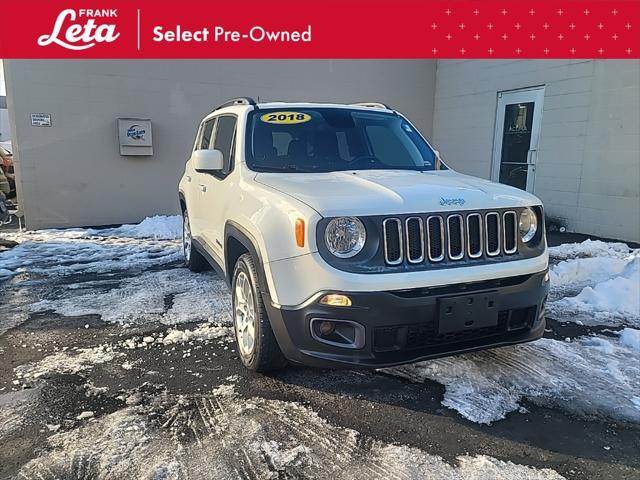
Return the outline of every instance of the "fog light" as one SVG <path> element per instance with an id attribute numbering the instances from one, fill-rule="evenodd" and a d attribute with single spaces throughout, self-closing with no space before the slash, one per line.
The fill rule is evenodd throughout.
<path id="1" fill-rule="evenodd" d="M 327 294 L 320 299 L 319 303 L 325 305 L 343 307 L 348 307 L 352 305 L 351 299 L 347 296 L 339 294 Z"/>
<path id="2" fill-rule="evenodd" d="M 335 331 L 335 326 L 334 322 L 328 321 L 322 321 L 319 326 L 319 330 L 322 336 L 327 336 L 331 334 Z"/>

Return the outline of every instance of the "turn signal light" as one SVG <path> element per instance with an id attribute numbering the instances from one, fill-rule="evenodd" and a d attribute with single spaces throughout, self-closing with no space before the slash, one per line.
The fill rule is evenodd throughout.
<path id="1" fill-rule="evenodd" d="M 295 225 L 295 231 L 296 243 L 298 247 L 304 247 L 305 243 L 305 223 L 303 219 L 297 218 Z"/>
<path id="2" fill-rule="evenodd" d="M 343 307 L 348 307 L 352 305 L 352 301 L 351 301 L 350 297 L 344 295 L 338 294 L 327 294 L 320 299 L 319 303 L 325 305 Z"/>

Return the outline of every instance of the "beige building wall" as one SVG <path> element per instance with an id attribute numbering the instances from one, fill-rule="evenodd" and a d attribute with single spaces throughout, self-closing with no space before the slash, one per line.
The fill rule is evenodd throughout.
<path id="1" fill-rule="evenodd" d="M 178 213 L 177 184 L 190 151 L 198 121 L 216 106 L 230 98 L 247 95 L 264 100 L 324 101 L 347 102 L 374 100 L 385 102 L 401 110 L 428 136 L 432 129 L 436 61 L 122 61 L 78 61 L 4 60 L 8 99 L 19 180 L 19 195 L 28 228 L 101 225 L 139 221 L 149 215 Z M 139 117 L 152 119 L 154 156 L 150 157 L 123 157 L 119 155 L 116 121 L 117 117 Z M 31 127 L 29 113 L 52 114 L 52 127 Z"/>
<path id="2" fill-rule="evenodd" d="M 571 231 L 640 242 L 640 61 L 539 61 L 437 61 L 433 143 L 456 170 L 490 179 L 498 92 L 544 85 L 545 93 L 534 193 L 543 200 L 548 215 Z"/>

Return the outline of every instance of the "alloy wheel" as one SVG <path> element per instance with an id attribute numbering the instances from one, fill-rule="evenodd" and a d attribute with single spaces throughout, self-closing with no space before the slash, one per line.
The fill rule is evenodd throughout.
<path id="1" fill-rule="evenodd" d="M 240 351 L 244 356 L 248 356 L 252 354 L 255 346 L 255 327 L 256 311 L 253 290 L 249 279 L 245 272 L 241 272 L 237 275 L 234 290 L 234 317 L 236 334 Z"/>

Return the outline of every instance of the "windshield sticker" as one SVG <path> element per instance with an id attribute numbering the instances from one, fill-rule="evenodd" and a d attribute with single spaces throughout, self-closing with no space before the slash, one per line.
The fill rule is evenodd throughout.
<path id="1" fill-rule="evenodd" d="M 262 115 L 260 118 L 262 122 L 274 124 L 295 124 L 304 123 L 310 121 L 312 117 L 308 114 L 299 112 L 293 112 L 281 111 L 279 112 L 274 112 Z"/>

